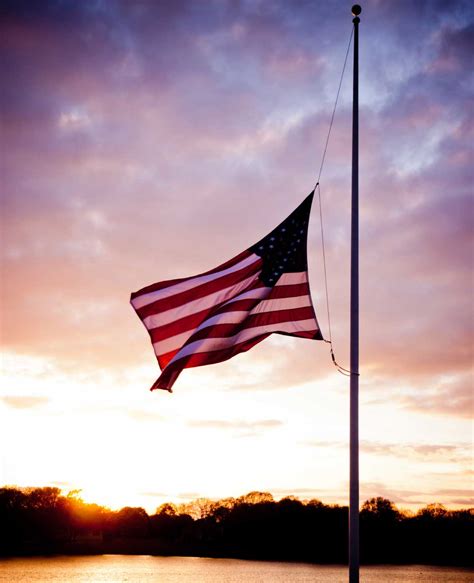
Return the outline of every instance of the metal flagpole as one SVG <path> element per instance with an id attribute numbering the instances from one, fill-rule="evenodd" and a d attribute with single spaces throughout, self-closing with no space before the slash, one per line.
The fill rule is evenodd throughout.
<path id="1" fill-rule="evenodd" d="M 359 432 L 358 423 L 359 409 L 358 404 L 359 394 L 359 191 L 359 181 L 358 170 L 359 162 L 358 149 L 359 145 L 358 102 L 358 27 L 360 20 L 361 7 L 355 4 L 352 9 L 354 28 L 353 100 L 352 157 L 351 249 L 351 283 L 350 306 L 350 466 L 349 534 L 349 583 L 359 583 Z"/>

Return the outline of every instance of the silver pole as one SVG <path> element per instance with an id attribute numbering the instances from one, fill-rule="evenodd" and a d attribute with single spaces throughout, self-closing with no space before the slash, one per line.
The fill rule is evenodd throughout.
<path id="1" fill-rule="evenodd" d="M 350 335 L 350 484 L 349 517 L 349 583 L 359 583 L 359 429 L 358 425 L 359 407 L 359 308 L 359 179 L 358 173 L 359 159 L 358 150 L 359 146 L 358 99 L 359 95 L 358 86 L 358 27 L 360 20 L 361 6 L 354 5 L 352 9 L 354 28 L 353 102 L 352 155 L 351 253 Z"/>

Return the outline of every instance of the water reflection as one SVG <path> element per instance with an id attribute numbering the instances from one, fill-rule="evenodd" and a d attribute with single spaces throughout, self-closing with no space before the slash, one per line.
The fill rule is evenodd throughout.
<path id="1" fill-rule="evenodd" d="M 345 567 L 312 565 L 296 563 L 277 563 L 208 558 L 102 555 L 96 556 L 3 559 L 0 563 L 0 582 L 13 583 L 157 583 L 347 583 L 347 571 Z M 474 583 L 474 570 L 413 565 L 400 567 L 388 566 L 364 567 L 361 571 L 361 583 L 385 583 L 389 581 L 393 583 Z"/>

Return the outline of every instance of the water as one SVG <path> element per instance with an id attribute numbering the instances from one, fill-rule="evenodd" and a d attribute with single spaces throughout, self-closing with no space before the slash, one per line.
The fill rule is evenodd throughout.
<path id="1" fill-rule="evenodd" d="M 166 557 L 111 555 L 98 556 L 22 558 L 6 559 L 0 561 L 0 582 L 11 583 L 188 583 L 348 583 L 347 568 L 338 566 L 325 566 L 296 563 L 280 563 L 184 557 Z M 474 583 L 474 570 L 413 565 L 415 566 L 385 566 L 363 567 L 361 571 L 361 583 Z"/>

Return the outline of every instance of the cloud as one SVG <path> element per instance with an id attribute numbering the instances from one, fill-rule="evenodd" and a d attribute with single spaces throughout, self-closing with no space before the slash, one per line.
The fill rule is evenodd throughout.
<path id="1" fill-rule="evenodd" d="M 6 405 L 12 408 L 19 409 L 28 409 L 41 407 L 47 403 L 48 403 L 50 399 L 46 397 L 34 396 L 4 396 L 0 398 Z"/>
<path id="2" fill-rule="evenodd" d="M 368 499 L 381 496 L 390 500 L 396 504 L 418 505 L 419 506 L 424 504 L 424 500 L 430 499 L 431 494 L 414 489 L 392 487 L 380 482 L 364 482 L 360 484 L 361 500 L 368 500 Z"/>
<path id="3" fill-rule="evenodd" d="M 60 487 L 61 489 L 72 488 L 73 486 L 74 485 L 69 482 L 65 481 L 53 481 L 50 483 L 54 486 Z"/>
<path id="4" fill-rule="evenodd" d="M 182 492 L 175 496 L 179 499 L 188 501 L 189 500 L 197 499 L 202 497 L 204 496 L 200 493 L 196 492 Z"/>
<path id="5" fill-rule="evenodd" d="M 472 372 L 453 378 L 441 379 L 421 395 L 414 392 L 401 398 L 402 405 L 413 411 L 424 413 L 444 415 L 452 415 L 471 419 L 473 410 L 473 394 L 472 389 L 474 380 Z"/>
<path id="6" fill-rule="evenodd" d="M 464 489 L 448 488 L 446 489 L 441 489 L 434 491 L 435 496 L 436 495 L 446 495 L 453 496 L 451 495 L 462 496 L 470 496 L 471 502 L 471 503 L 474 502 L 474 499 L 472 495 L 473 494 L 472 489 Z"/>
<path id="7" fill-rule="evenodd" d="M 387 443 L 383 442 L 362 440 L 360 443 L 360 451 L 365 454 L 381 456 L 389 456 L 415 460 L 428 463 L 433 461 L 442 462 L 452 462 L 456 463 L 470 459 L 472 447 L 470 443 L 450 443 L 446 444 L 418 443 Z M 337 441 L 307 441 L 302 444 L 308 447 L 323 448 L 348 448 L 348 443 Z"/>
<path id="8" fill-rule="evenodd" d="M 447 74 L 459 73 L 469 68 L 474 47 L 474 23 L 471 23 L 466 26 L 461 28 L 455 28 L 451 26 L 445 26 L 438 35 L 440 48 L 439 54 L 431 66 L 432 72 Z"/>
<path id="9" fill-rule="evenodd" d="M 470 458 L 471 448 L 470 444 L 392 444 L 362 441 L 361 448 L 362 452 L 376 455 L 400 457 L 405 459 L 409 458 L 427 462 L 435 460 L 438 461 L 452 462 L 456 463 Z"/>
<path id="10" fill-rule="evenodd" d="M 451 503 L 461 506 L 465 508 L 468 507 L 472 508 L 472 507 L 474 503 L 474 499 L 472 497 L 468 498 L 453 498 Z"/>
<path id="11" fill-rule="evenodd" d="M 161 498 L 165 498 L 169 495 L 167 494 L 162 492 L 156 491 L 145 491 L 143 492 L 139 492 L 139 495 L 141 496 L 152 497 Z"/>
<path id="12" fill-rule="evenodd" d="M 252 421 L 244 420 L 223 420 L 204 419 L 200 420 L 191 420 L 187 422 L 187 426 L 209 429 L 214 429 L 227 431 L 231 431 L 236 437 L 255 437 L 261 434 L 268 429 L 274 429 L 285 425 L 282 421 L 275 419 L 265 419 Z"/>
<path id="13" fill-rule="evenodd" d="M 278 426 L 283 424 L 281 421 L 269 419 L 270 420 L 264 420 L 252 422 L 250 421 L 237 421 L 215 420 L 202 420 L 190 421 L 189 424 L 191 426 L 196 426 L 218 428 L 243 428 L 254 427 L 271 427 Z"/>
<path id="14" fill-rule="evenodd" d="M 264 391 L 284 390 L 291 386 L 297 386 L 315 379 L 319 379 L 322 375 L 329 376 L 334 371 L 328 357 L 329 353 L 321 342 L 309 342 L 304 339 L 293 339 L 283 335 L 276 335 L 265 341 L 255 347 L 250 354 L 231 360 L 228 365 L 229 387 L 234 390 L 251 391 L 255 390 Z"/>
<path id="15" fill-rule="evenodd" d="M 163 421 L 165 418 L 161 415 L 155 413 L 151 411 L 147 411 L 138 409 L 133 409 L 131 410 L 127 410 L 127 415 L 132 419 L 139 422 L 152 421 Z M 123 408 L 117 408 L 117 410 L 123 411 Z"/>

